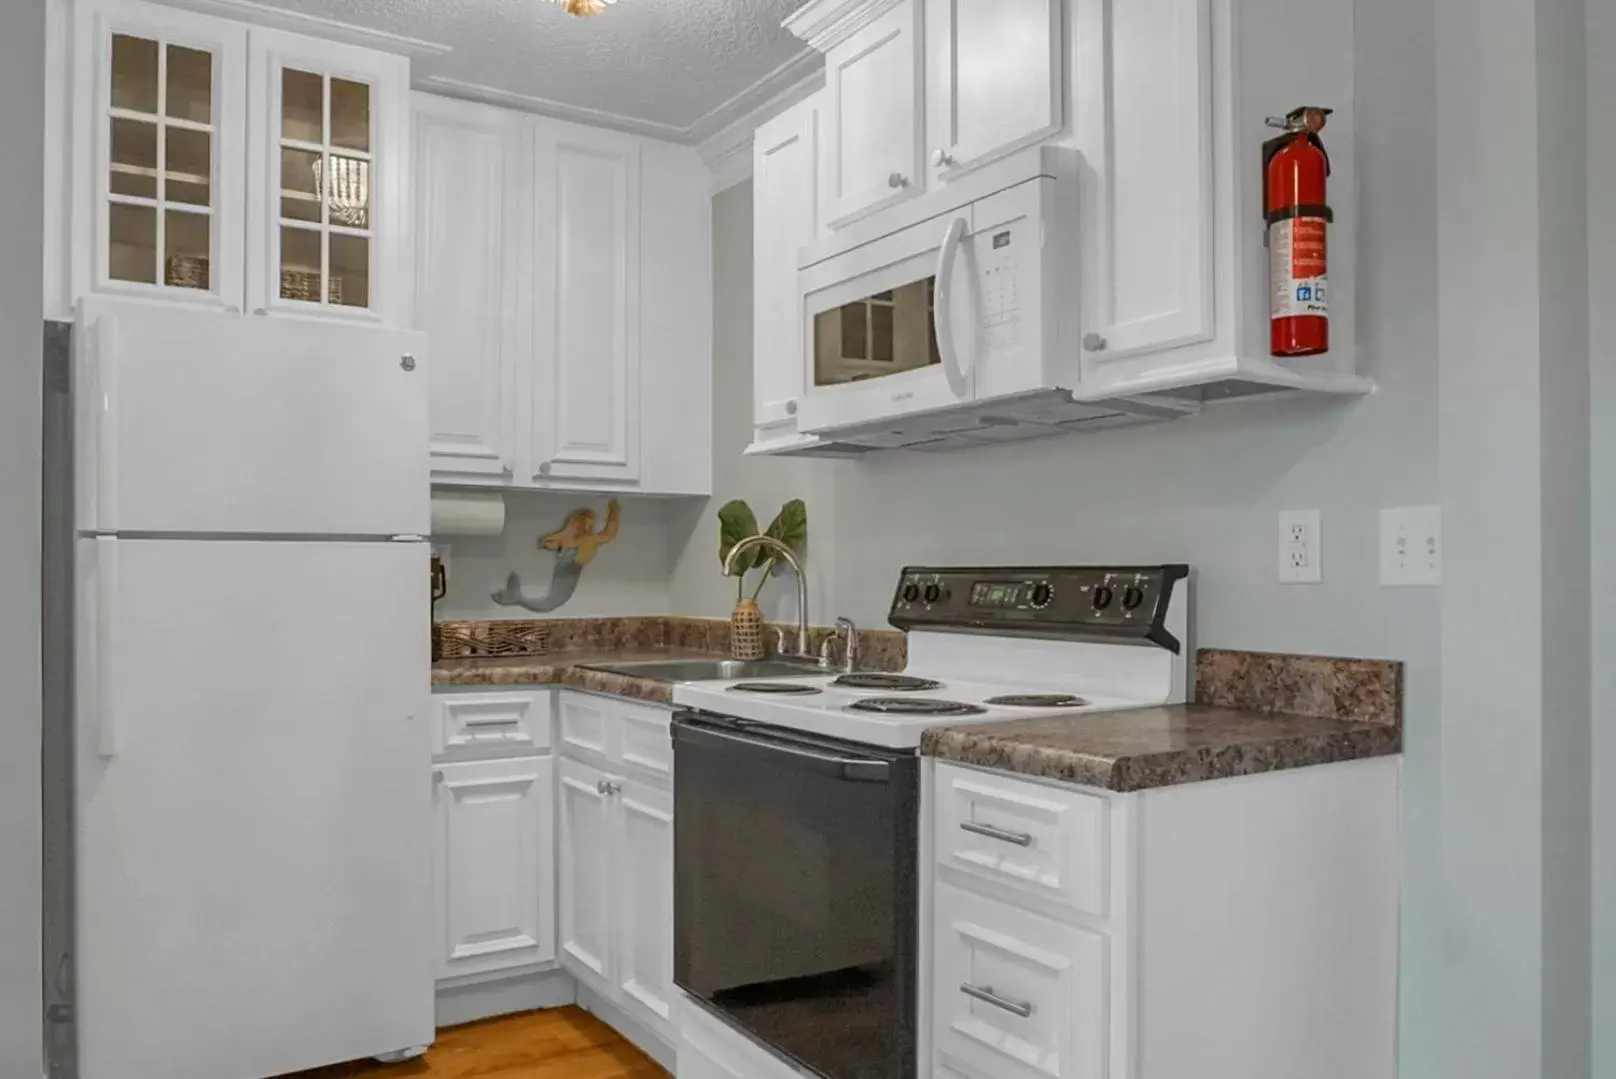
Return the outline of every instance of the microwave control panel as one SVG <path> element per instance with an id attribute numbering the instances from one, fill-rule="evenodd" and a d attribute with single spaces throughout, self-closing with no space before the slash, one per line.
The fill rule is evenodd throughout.
<path id="1" fill-rule="evenodd" d="M 985 343 L 990 353 L 1016 349 L 1019 343 L 1020 309 L 1017 293 L 1019 243 L 1015 228 L 1007 224 L 978 235 L 976 246 L 985 319 Z"/>

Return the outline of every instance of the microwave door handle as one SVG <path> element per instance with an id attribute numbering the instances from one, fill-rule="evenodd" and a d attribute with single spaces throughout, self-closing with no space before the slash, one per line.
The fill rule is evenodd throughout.
<path id="1" fill-rule="evenodd" d="M 699 737 L 787 756 L 797 765 L 810 770 L 833 776 L 847 782 L 888 783 L 891 777 L 890 761 L 848 756 L 836 753 L 816 751 L 810 748 L 782 741 L 752 737 L 709 729 L 703 729 L 696 733 Z"/>
<path id="2" fill-rule="evenodd" d="M 961 361 L 951 330 L 954 291 L 953 276 L 958 254 L 968 226 L 965 219 L 957 217 L 950 222 L 940 250 L 934 289 L 933 327 L 945 376 L 951 389 L 958 398 L 965 399 L 969 393 L 968 380 L 969 370 Z"/>

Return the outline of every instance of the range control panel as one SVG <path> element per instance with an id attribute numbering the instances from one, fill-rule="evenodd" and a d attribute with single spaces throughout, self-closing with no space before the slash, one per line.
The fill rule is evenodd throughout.
<path id="1" fill-rule="evenodd" d="M 1164 626 L 1175 583 L 1188 577 L 1188 565 L 1172 564 L 1147 567 L 906 568 L 902 572 L 889 615 L 891 623 L 901 629 L 918 628 L 1028 636 L 1127 639 L 1154 643 L 1177 652 L 1179 643 Z"/>

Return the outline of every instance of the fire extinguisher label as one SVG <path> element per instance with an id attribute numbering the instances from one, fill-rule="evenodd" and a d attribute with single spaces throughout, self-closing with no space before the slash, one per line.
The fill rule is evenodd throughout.
<path id="1" fill-rule="evenodd" d="M 1271 296 L 1271 319 L 1308 315 L 1328 316 L 1327 243 L 1327 223 L 1324 219 L 1303 217 L 1277 221 L 1270 227 L 1269 240 Z"/>

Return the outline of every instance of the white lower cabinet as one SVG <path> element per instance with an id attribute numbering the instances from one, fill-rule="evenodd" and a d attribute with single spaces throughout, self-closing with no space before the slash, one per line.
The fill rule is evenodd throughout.
<path id="1" fill-rule="evenodd" d="M 673 807 L 669 708 L 619 698 L 563 691 L 559 705 L 564 753 L 559 765 L 558 814 L 560 960 L 564 969 L 671 1047 L 675 1040 L 672 970 Z"/>
<path id="2" fill-rule="evenodd" d="M 434 773 L 437 832 L 433 859 L 440 933 L 437 966 L 438 978 L 488 973 L 551 962 L 555 957 L 553 762 L 548 756 L 441 764 Z"/>
<path id="3" fill-rule="evenodd" d="M 1105 1074 L 1106 1038 L 1105 975 L 1106 938 L 1101 934 L 1027 913 L 1008 904 L 940 883 L 934 893 L 933 928 L 935 956 L 932 990 L 933 1038 L 937 1050 L 1001 1079 L 1100 1079 Z"/>

